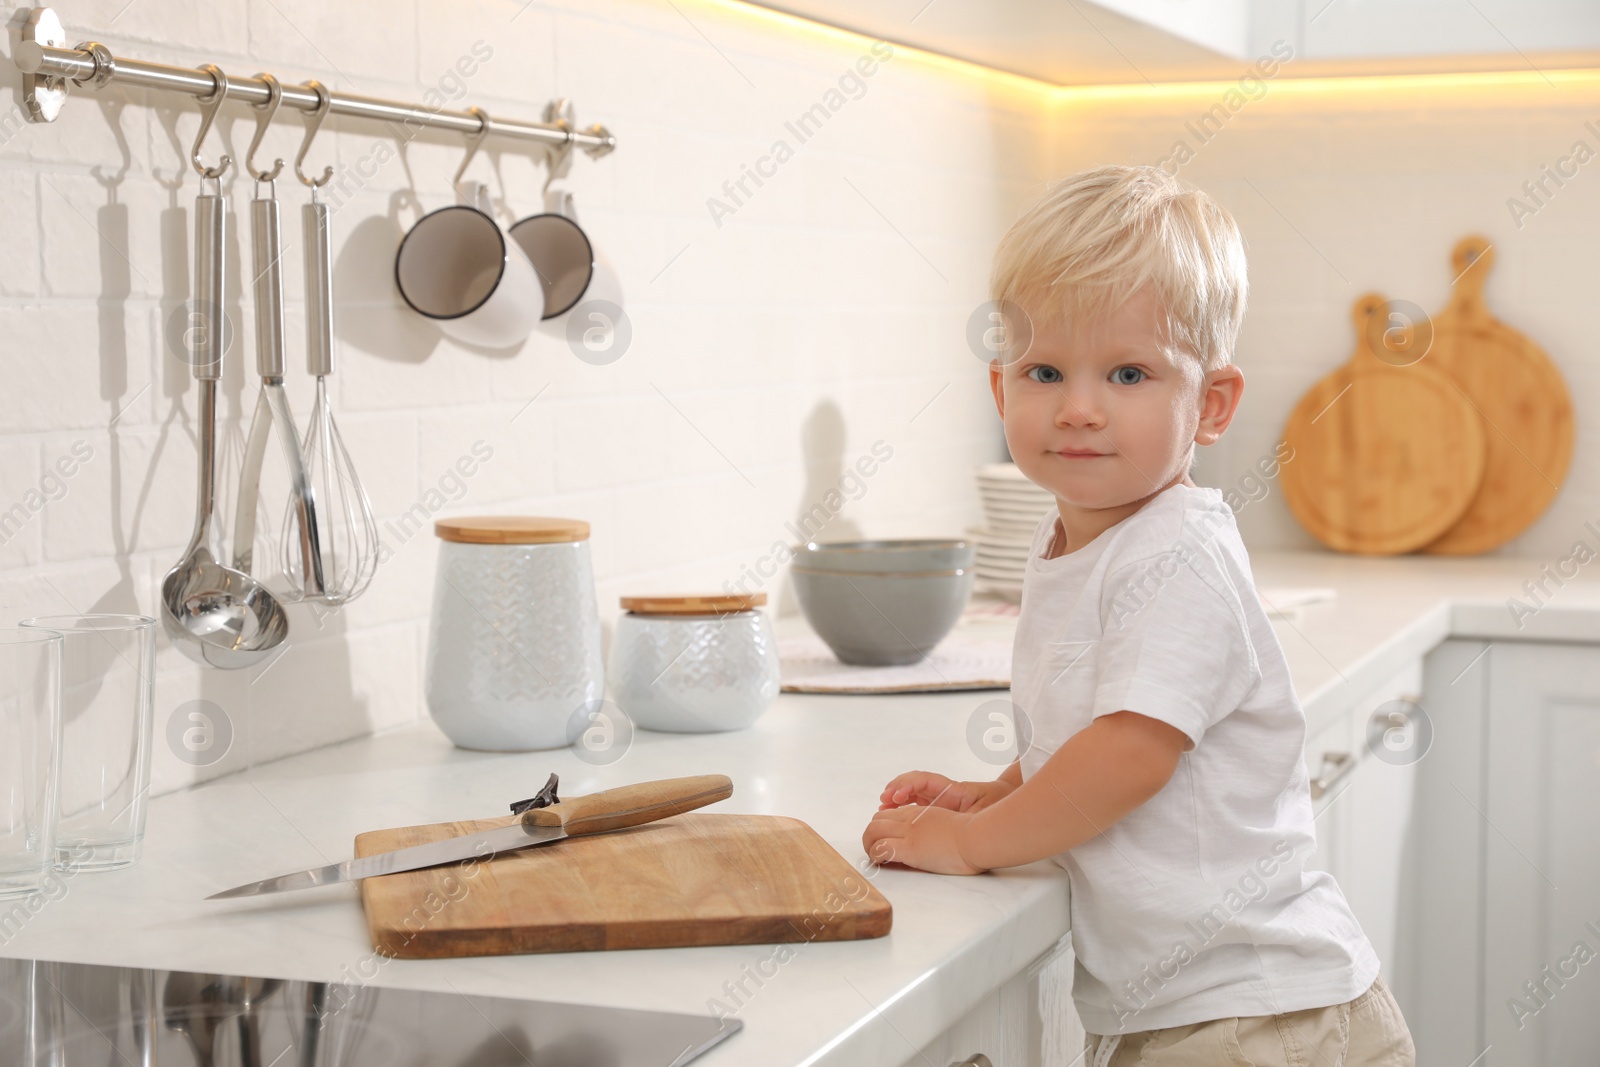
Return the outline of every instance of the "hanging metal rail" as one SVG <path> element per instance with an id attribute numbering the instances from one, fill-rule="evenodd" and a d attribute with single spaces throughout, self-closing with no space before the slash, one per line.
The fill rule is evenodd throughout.
<path id="1" fill-rule="evenodd" d="M 52 8 L 33 8 L 12 57 L 25 76 L 24 94 L 31 120 L 53 122 L 66 98 L 67 83 L 97 87 L 110 83 L 180 93 L 199 98 L 212 96 L 220 82 L 206 71 L 114 56 L 107 46 L 91 41 L 74 48 L 65 47 L 65 32 Z M 384 122 L 539 143 L 554 147 L 575 145 L 596 159 L 614 149 L 617 139 L 599 123 L 579 131 L 563 118 L 544 123 L 492 118 L 480 111 L 435 110 L 413 104 L 322 89 L 331 113 Z M 226 75 L 227 97 L 256 105 L 266 105 L 273 97 L 267 81 L 261 78 Z M 281 105 L 310 113 L 319 106 L 318 88 L 282 83 Z"/>

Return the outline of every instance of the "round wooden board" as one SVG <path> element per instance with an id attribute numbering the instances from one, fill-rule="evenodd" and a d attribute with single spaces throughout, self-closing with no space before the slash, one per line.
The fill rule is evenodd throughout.
<path id="1" fill-rule="evenodd" d="M 1351 360 L 1321 380 L 1298 401 L 1285 426 L 1284 439 L 1293 449 L 1293 458 L 1281 467 L 1280 479 L 1288 505 L 1299 522 L 1322 543 L 1336 550 L 1374 556 L 1411 552 L 1436 539 L 1460 518 L 1477 492 L 1484 471 L 1484 428 L 1474 409 L 1443 373 L 1421 361 L 1399 366 L 1376 357 L 1369 342 L 1369 320 L 1381 314 L 1387 322 L 1388 300 L 1370 292 L 1356 301 L 1352 313 L 1357 341 Z"/>
<path id="2" fill-rule="evenodd" d="M 1433 342 L 1425 360 L 1447 374 L 1474 406 L 1486 427 L 1485 472 L 1480 488 L 1463 516 L 1441 536 L 1422 548 L 1429 554 L 1467 555 L 1487 552 L 1509 542 L 1535 521 L 1553 501 L 1568 470 L 1574 447 L 1574 414 L 1570 394 L 1557 367 L 1535 342 L 1495 318 L 1487 308 L 1482 291 L 1494 258 L 1492 246 L 1486 238 L 1471 235 L 1458 242 L 1451 255 L 1456 278 L 1447 307 L 1433 318 Z"/>

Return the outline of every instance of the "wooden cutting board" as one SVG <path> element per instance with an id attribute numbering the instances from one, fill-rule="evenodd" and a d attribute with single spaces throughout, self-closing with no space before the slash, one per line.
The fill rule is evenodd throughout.
<path id="1" fill-rule="evenodd" d="M 690 812 L 651 823 L 502 854 L 473 865 L 454 865 L 369 878 L 360 887 L 374 949 L 399 958 L 436 958 L 504 954 L 875 938 L 890 932 L 892 907 L 866 876 L 799 819 L 774 816 Z M 508 825 L 517 816 L 485 820 L 370 831 L 355 838 L 357 857 Z"/>
<path id="2" fill-rule="evenodd" d="M 1444 373 L 1422 358 L 1411 362 L 1386 350 L 1387 360 L 1376 356 L 1371 338 L 1385 336 L 1390 304 L 1383 296 L 1370 292 L 1357 300 L 1352 311 L 1357 343 L 1350 361 L 1316 383 L 1294 407 L 1283 434 L 1295 457 L 1281 467 L 1280 479 L 1288 505 L 1299 522 L 1323 544 L 1340 551 L 1382 556 L 1413 551 L 1437 539 L 1459 519 L 1476 495 L 1485 465 L 1485 429 L 1470 402 Z"/>
<path id="3" fill-rule="evenodd" d="M 1495 256 L 1489 240 L 1471 235 L 1458 242 L 1452 251 L 1453 288 L 1447 307 L 1432 319 L 1434 335 L 1426 360 L 1448 374 L 1474 406 L 1486 425 L 1485 471 L 1480 488 L 1464 514 L 1442 536 L 1422 547 L 1426 553 L 1460 555 L 1485 553 L 1513 539 L 1539 517 L 1555 497 L 1568 470 L 1574 446 L 1574 414 L 1570 395 L 1558 368 L 1533 341 L 1494 317 L 1485 304 L 1484 286 Z"/>

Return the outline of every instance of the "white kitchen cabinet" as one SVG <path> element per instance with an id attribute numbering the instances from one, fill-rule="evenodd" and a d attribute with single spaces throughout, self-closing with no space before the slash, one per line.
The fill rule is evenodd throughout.
<path id="1" fill-rule="evenodd" d="M 1495 56 L 1508 65 L 1522 56 L 1593 49 L 1600 45 L 1600 12 L 1590 0 L 1420 0 L 1335 4 L 1325 0 L 1297 0 L 1291 5 L 1279 0 L 1253 0 L 1251 44 L 1259 52 L 1270 45 L 1274 31 L 1295 40 L 1298 61 L 1366 61 L 1369 70 L 1376 61 L 1409 57 L 1417 61 L 1411 69 L 1426 69 L 1423 60 L 1436 57 L 1478 57 L 1478 69 L 1497 69 L 1482 65 L 1482 60 Z M 1499 27 L 1513 27 L 1510 38 Z M 1288 9 L 1298 7 L 1298 20 Z"/>
<path id="2" fill-rule="evenodd" d="M 1472 1063 L 1484 1051 L 1481 992 L 1482 858 L 1484 824 L 1481 819 L 1483 742 L 1487 719 L 1486 642 L 1454 639 L 1443 642 L 1426 657 L 1423 681 L 1423 706 L 1434 727 L 1433 743 L 1417 767 L 1414 809 L 1417 830 L 1409 838 L 1411 862 L 1402 877 L 1404 918 L 1391 987 L 1412 1033 L 1421 1063 Z"/>
<path id="3" fill-rule="evenodd" d="M 1073 958 L 1069 935 L 983 999 L 941 1035 L 908 1057 L 900 1067 L 983 1067 L 985 1060 L 993 1067 L 1070 1067 L 1080 1061 L 1085 1034 L 1071 1001 Z"/>
<path id="4" fill-rule="evenodd" d="M 1595 1062 L 1600 1044 L 1600 834 L 1600 649 L 1582 645 L 1496 643 L 1488 655 L 1488 742 L 1483 935 L 1487 1064 L 1503 1067 L 1542 1067 Z"/>
<path id="5" fill-rule="evenodd" d="M 754 0 L 764 6 L 875 37 L 1061 85 L 1116 84 L 1194 80 L 1238 81 L 1250 67 L 1265 79 L 1319 75 L 1359 75 L 1591 66 L 1593 52 L 1600 47 L 1600 8 L 1589 0 L 1093 0 L 1087 4 L 1042 0 L 987 0 L 983 3 L 935 3 L 925 0 L 862 3 L 857 0 Z M 1256 96 L 1249 82 L 1240 83 L 1247 95 Z"/>
<path id="6" fill-rule="evenodd" d="M 1250 0 L 1094 0 L 1098 5 L 1168 33 L 1177 38 L 1197 44 L 1218 53 L 1238 59 L 1255 59 L 1246 52 L 1251 32 Z"/>
<path id="7" fill-rule="evenodd" d="M 1600 650 L 1593 645 L 1447 639 L 1428 658 L 1423 701 L 1435 727 L 1433 747 L 1417 766 L 1416 819 L 1419 829 L 1402 882 L 1409 898 L 1395 992 L 1410 1025 L 1421 1063 L 1471 1063 L 1478 1067 L 1556 1067 L 1593 1062 L 1600 1043 L 1600 840 L 1595 833 L 1600 802 Z"/>
<path id="8" fill-rule="evenodd" d="M 1018 986 L 1026 987 L 1026 977 L 1019 975 L 992 992 L 941 1035 L 906 1059 L 901 1067 L 983 1067 L 983 1061 L 975 1058 L 981 1054 L 995 1067 L 1033 1067 L 1039 1063 L 1036 1054 L 1031 1056 L 1025 1046 L 1026 1036 L 1025 1022 L 1018 1010 L 1020 1006 Z"/>

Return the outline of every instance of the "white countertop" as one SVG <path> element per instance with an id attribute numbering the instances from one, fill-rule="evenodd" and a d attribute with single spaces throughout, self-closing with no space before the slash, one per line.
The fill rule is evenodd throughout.
<path id="1" fill-rule="evenodd" d="M 780 814 L 803 819 L 852 863 L 865 864 L 860 838 L 884 782 L 899 772 L 920 767 L 966 778 L 999 773 L 968 750 L 964 729 L 972 709 L 1003 691 L 877 696 L 784 695 L 749 730 L 712 735 L 637 734 L 628 755 L 606 767 L 590 767 L 566 750 L 501 756 L 456 750 L 427 722 L 272 763 L 152 801 L 143 861 L 128 871 L 77 876 L 0 948 L 4 956 L 350 982 L 375 969 L 374 985 L 708 1013 L 711 997 L 732 1003 L 724 984 L 742 980 L 753 993 L 737 1012 L 746 1028 L 695 1062 L 706 1066 L 823 1064 L 888 1066 L 910 1057 L 984 996 L 1058 941 L 1068 928 L 1066 875 L 1048 861 L 971 878 L 866 868 L 894 908 L 893 931 L 882 939 L 807 944 L 759 986 L 745 976 L 772 946 L 734 946 L 374 963 L 356 888 L 346 885 L 252 900 L 206 902 L 206 894 L 252 879 L 348 858 L 355 834 L 378 827 L 482 817 L 536 791 L 551 770 L 560 773 L 562 794 L 576 795 L 635 781 L 696 773 L 728 773 L 734 796 L 709 810 Z M 1522 559 L 1355 558 L 1327 553 L 1261 553 L 1252 562 L 1260 586 L 1332 586 L 1339 596 L 1275 622 L 1313 730 L 1452 632 L 1480 637 L 1600 641 L 1600 575 L 1578 574 L 1520 631 L 1505 604 L 1547 561 Z"/>
<path id="2" fill-rule="evenodd" d="M 1250 557 L 1257 587 L 1333 587 L 1339 592 L 1333 601 L 1311 604 L 1274 624 L 1308 721 L 1308 734 L 1314 734 L 1347 707 L 1449 636 L 1502 640 L 1570 641 L 1600 644 L 1600 562 L 1564 577 L 1558 574 L 1559 560 L 1515 557 L 1357 557 L 1328 552 L 1263 552 Z M 1538 611 L 1520 618 L 1507 605 L 1513 597 Z M 1528 582 L 1543 583 L 1546 591 L 1534 600 L 1524 587 Z"/>

